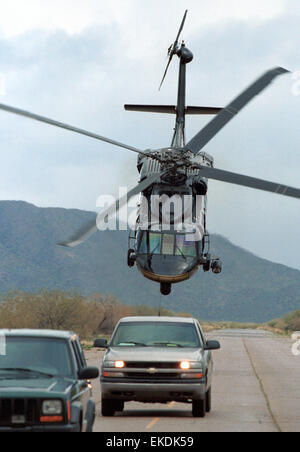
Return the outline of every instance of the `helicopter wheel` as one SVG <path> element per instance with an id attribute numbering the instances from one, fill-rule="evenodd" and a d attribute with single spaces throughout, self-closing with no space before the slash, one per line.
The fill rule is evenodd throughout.
<path id="1" fill-rule="evenodd" d="M 160 286 L 160 290 L 162 295 L 166 296 L 170 294 L 171 293 L 171 289 L 172 285 L 169 283 L 161 283 Z"/>

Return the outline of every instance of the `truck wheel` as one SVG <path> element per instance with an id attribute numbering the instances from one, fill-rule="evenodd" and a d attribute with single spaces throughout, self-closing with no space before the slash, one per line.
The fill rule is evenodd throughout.
<path id="1" fill-rule="evenodd" d="M 211 409 L 211 386 L 208 391 L 206 393 L 206 412 L 209 413 L 210 413 Z"/>
<path id="2" fill-rule="evenodd" d="M 102 397 L 101 410 L 102 416 L 106 417 L 109 416 L 114 416 L 116 410 L 115 409 L 115 405 L 114 400 L 108 399 L 103 399 Z"/>
<path id="3" fill-rule="evenodd" d="M 193 400 L 192 403 L 192 411 L 193 417 L 197 417 L 204 418 L 206 414 L 206 399 L 202 400 Z"/>
<path id="4" fill-rule="evenodd" d="M 114 405 L 115 411 L 120 412 L 122 412 L 124 409 L 124 401 L 120 400 L 114 400 Z"/>

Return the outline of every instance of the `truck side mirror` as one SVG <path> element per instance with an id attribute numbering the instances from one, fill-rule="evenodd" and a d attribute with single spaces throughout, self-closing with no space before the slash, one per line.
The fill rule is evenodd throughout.
<path id="1" fill-rule="evenodd" d="M 209 340 L 211 341 L 207 341 L 206 346 L 205 344 L 204 350 L 209 351 L 218 350 L 222 347 L 221 346 L 219 342 L 214 340 Z"/>
<path id="2" fill-rule="evenodd" d="M 84 368 L 80 370 L 78 375 L 79 379 L 84 380 L 88 380 L 95 379 L 99 377 L 99 369 L 96 367 L 84 367 Z"/>
<path id="3" fill-rule="evenodd" d="M 94 342 L 94 343 L 93 347 L 96 348 L 108 348 L 107 340 L 105 339 L 96 339 Z"/>

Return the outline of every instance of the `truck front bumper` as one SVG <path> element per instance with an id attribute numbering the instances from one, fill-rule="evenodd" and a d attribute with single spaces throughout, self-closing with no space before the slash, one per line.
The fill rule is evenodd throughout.
<path id="1" fill-rule="evenodd" d="M 193 381 L 188 381 L 176 382 L 172 381 L 168 382 L 136 382 L 108 381 L 105 379 L 101 379 L 101 390 L 103 398 L 108 399 L 114 399 L 127 401 L 156 402 L 180 401 L 185 402 L 189 400 L 204 400 L 207 390 L 205 378 L 197 382 Z"/>
<path id="2" fill-rule="evenodd" d="M 52 433 L 56 432 L 58 433 L 62 432 L 73 433 L 79 432 L 79 425 L 75 424 L 55 425 L 51 424 L 53 425 L 44 425 L 40 426 L 38 425 L 34 426 L 22 427 L 9 427 L 11 426 L 0 427 L 0 433 L 16 433 L 21 432 L 19 433 L 34 432 L 45 432 Z"/>

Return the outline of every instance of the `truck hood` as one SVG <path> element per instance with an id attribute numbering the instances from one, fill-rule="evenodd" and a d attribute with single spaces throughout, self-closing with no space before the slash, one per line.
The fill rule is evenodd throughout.
<path id="1" fill-rule="evenodd" d="M 73 384 L 73 380 L 65 378 L 40 378 L 42 379 L 35 378 L 31 379 L 11 378 L 4 379 L 0 378 L 0 393 L 1 397 L 42 397 L 60 394 L 60 396 L 67 392 Z"/>
<path id="2" fill-rule="evenodd" d="M 113 347 L 108 350 L 105 356 L 105 360 L 112 361 L 118 360 L 140 362 L 151 362 L 155 361 L 164 362 L 175 362 L 184 360 L 197 361 L 201 360 L 203 356 L 203 349 L 171 347 L 135 347 Z"/>

